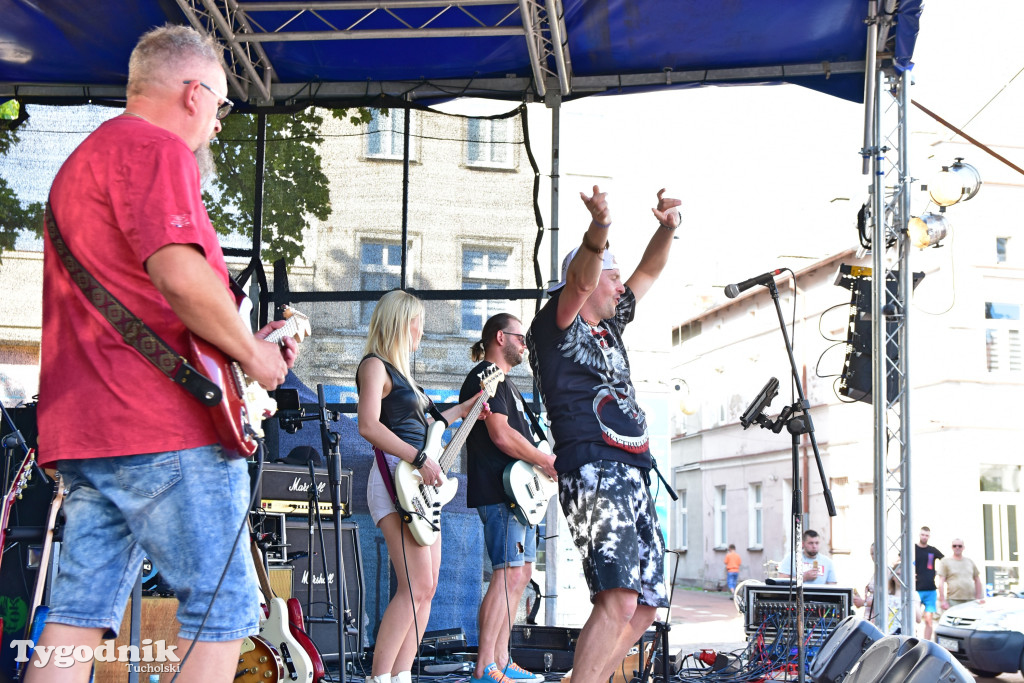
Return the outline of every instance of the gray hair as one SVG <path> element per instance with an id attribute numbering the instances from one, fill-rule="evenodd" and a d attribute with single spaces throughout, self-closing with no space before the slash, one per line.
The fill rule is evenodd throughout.
<path id="1" fill-rule="evenodd" d="M 168 24 L 149 31 L 142 36 L 130 56 L 127 92 L 128 96 L 141 94 L 147 86 L 157 84 L 168 78 L 184 67 L 189 67 L 196 62 L 219 65 L 222 69 L 226 69 L 223 54 L 223 49 L 211 36 L 203 34 L 188 26 Z M 175 73 L 168 73 L 173 69 Z"/>

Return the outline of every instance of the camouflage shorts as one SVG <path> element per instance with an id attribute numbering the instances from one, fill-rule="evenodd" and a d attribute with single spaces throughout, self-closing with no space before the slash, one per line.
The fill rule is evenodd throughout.
<path id="1" fill-rule="evenodd" d="M 638 603 L 656 607 L 668 607 L 664 573 L 665 545 L 656 510 L 642 471 L 638 468 L 619 462 L 603 460 L 587 464 L 574 471 L 559 476 L 559 499 L 575 544 L 582 555 L 584 573 L 593 599 L 600 591 L 616 588 L 623 588 L 638 592 Z"/>

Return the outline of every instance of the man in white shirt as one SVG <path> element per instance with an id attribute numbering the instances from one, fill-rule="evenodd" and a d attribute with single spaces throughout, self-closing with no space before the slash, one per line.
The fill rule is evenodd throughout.
<path id="1" fill-rule="evenodd" d="M 833 584 L 837 583 L 832 561 L 823 554 L 819 552 L 820 536 L 815 530 L 810 529 L 803 531 L 802 540 L 802 550 L 799 564 L 804 584 Z M 779 578 L 791 578 L 793 573 L 791 567 L 791 559 L 787 558 L 780 566 Z"/>

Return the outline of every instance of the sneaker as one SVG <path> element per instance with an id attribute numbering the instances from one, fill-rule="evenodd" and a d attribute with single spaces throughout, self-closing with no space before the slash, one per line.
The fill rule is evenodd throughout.
<path id="1" fill-rule="evenodd" d="M 490 663 L 485 669 L 484 675 L 478 678 L 474 676 L 470 680 L 471 683 L 475 683 L 479 682 L 484 683 L 513 683 L 513 680 L 502 673 L 500 669 L 498 669 L 495 663 Z"/>
<path id="2" fill-rule="evenodd" d="M 547 679 L 542 675 L 532 673 L 524 669 L 513 661 L 509 661 L 508 665 L 502 670 L 506 677 L 514 681 L 525 683 L 529 682 L 534 683 L 542 683 Z"/>

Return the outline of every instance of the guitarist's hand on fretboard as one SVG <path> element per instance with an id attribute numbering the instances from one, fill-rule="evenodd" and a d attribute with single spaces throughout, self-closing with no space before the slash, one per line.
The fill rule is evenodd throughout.
<path id="1" fill-rule="evenodd" d="M 285 337 L 274 343 L 263 340 L 276 329 L 284 326 L 288 321 L 280 320 L 271 322 L 254 335 L 256 339 L 250 359 L 238 359 L 245 374 L 256 381 L 267 390 L 273 390 L 285 381 L 288 370 L 292 366 L 297 355 L 297 343 L 289 337 Z"/>

